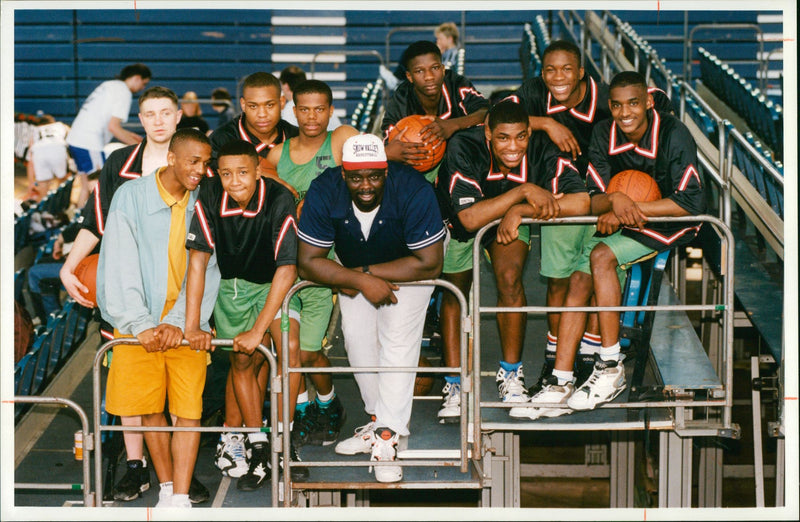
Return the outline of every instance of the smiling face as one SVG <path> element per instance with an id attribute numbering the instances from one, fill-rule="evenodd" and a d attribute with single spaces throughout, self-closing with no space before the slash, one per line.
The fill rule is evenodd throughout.
<path id="1" fill-rule="evenodd" d="M 640 85 L 628 85 L 612 88 L 609 93 L 609 106 L 613 120 L 631 142 L 637 144 L 646 132 L 648 125 L 647 110 L 653 108 L 653 99 L 644 86 Z"/>
<path id="2" fill-rule="evenodd" d="M 149 98 L 141 103 L 139 113 L 139 119 L 142 124 L 146 134 L 147 140 L 152 143 L 163 144 L 168 143 L 175 131 L 182 114 L 173 101 L 168 98 Z"/>
<path id="3" fill-rule="evenodd" d="M 542 79 L 553 97 L 560 103 L 569 108 L 576 106 L 583 98 L 585 91 L 585 84 L 581 81 L 584 76 L 584 70 L 580 65 L 578 57 L 573 53 L 562 50 L 558 50 L 547 53 L 544 58 L 542 68 Z"/>
<path id="4" fill-rule="evenodd" d="M 193 140 L 184 140 L 175 145 L 171 151 L 167 155 L 168 166 L 172 169 L 176 181 L 184 188 L 189 191 L 195 190 L 206 173 L 206 169 L 211 157 L 211 146 L 205 143 Z"/>
<path id="5" fill-rule="evenodd" d="M 264 142 L 269 143 L 273 140 L 276 127 L 281 117 L 281 111 L 285 103 L 279 88 L 270 86 L 262 87 L 246 87 L 240 100 L 241 109 L 245 116 L 245 124 L 249 130 Z"/>
<path id="6" fill-rule="evenodd" d="M 485 134 L 490 143 L 493 156 L 502 172 L 507 174 L 512 169 L 518 167 L 521 163 L 527 151 L 530 135 L 528 125 L 521 123 L 501 123 L 496 125 L 494 129 L 485 128 Z"/>
<path id="7" fill-rule="evenodd" d="M 362 169 L 349 171 L 343 169 L 343 176 L 351 197 L 357 208 L 363 212 L 369 212 L 375 209 L 381 203 L 384 190 L 386 177 L 388 169 Z"/>
<path id="8" fill-rule="evenodd" d="M 322 93 L 306 92 L 295 96 L 295 105 L 294 110 L 300 132 L 307 137 L 316 137 L 323 133 L 327 132 L 327 126 L 333 111 L 333 108 L 326 95 Z"/>
<path id="9" fill-rule="evenodd" d="M 444 79 L 445 69 L 439 57 L 432 53 L 428 53 L 416 57 L 410 60 L 408 70 L 406 74 L 407 79 L 411 82 L 418 95 L 431 98 L 438 98 L 441 94 L 441 89 Z"/>
<path id="10" fill-rule="evenodd" d="M 258 167 L 256 159 L 248 155 L 225 155 L 218 158 L 218 172 L 224 190 L 238 203 L 241 208 L 246 208 L 255 192 L 259 176 Z"/>

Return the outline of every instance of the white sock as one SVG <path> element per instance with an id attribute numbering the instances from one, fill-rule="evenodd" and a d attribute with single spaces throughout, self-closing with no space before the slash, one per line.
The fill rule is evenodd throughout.
<path id="1" fill-rule="evenodd" d="M 568 383 L 573 381 L 573 370 L 567 371 L 555 369 L 552 371 L 552 375 L 556 377 L 558 381 L 558 386 L 563 386 Z"/>
<path id="2" fill-rule="evenodd" d="M 261 432 L 252 432 L 248 434 L 248 439 L 251 443 L 262 442 L 267 442 L 268 440 L 267 433 Z"/>
<path id="3" fill-rule="evenodd" d="M 175 504 L 182 504 L 188 502 L 189 502 L 189 497 L 188 493 L 186 494 L 173 494 L 173 500 Z"/>
<path id="4" fill-rule="evenodd" d="M 332 387 L 331 391 L 327 394 L 323 395 L 318 393 L 316 399 L 319 403 L 327 403 L 331 401 L 334 397 L 335 395 L 335 391 L 333 387 Z"/>
<path id="5" fill-rule="evenodd" d="M 619 341 L 613 345 L 609 347 L 601 347 L 599 351 L 600 356 L 602 360 L 609 361 L 619 361 L 620 357 L 620 346 Z"/>
<path id="6" fill-rule="evenodd" d="M 172 495 L 173 493 L 173 483 L 174 482 L 170 481 L 168 482 L 160 483 L 160 492 L 164 493 L 164 495 Z"/>
<path id="7" fill-rule="evenodd" d="M 309 402 L 309 398 L 308 391 L 306 391 L 298 395 L 297 400 L 297 404 L 300 404 Z"/>
<path id="8" fill-rule="evenodd" d="M 557 336 L 552 335 L 550 331 L 548 331 L 547 334 L 547 338 L 546 351 L 549 352 L 554 353 L 556 352 L 557 342 Z"/>
<path id="9" fill-rule="evenodd" d="M 580 343 L 579 354 L 591 354 L 598 353 L 601 347 L 601 339 L 599 335 L 588 333 L 584 333 Z"/>

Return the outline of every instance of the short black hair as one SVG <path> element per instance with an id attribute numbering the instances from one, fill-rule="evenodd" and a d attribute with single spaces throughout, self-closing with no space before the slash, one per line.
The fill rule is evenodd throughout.
<path id="1" fill-rule="evenodd" d="M 647 84 L 643 75 L 635 71 L 624 71 L 615 75 L 612 79 L 609 85 L 609 91 L 615 88 L 631 86 L 639 86 L 646 91 L 647 89 Z"/>
<path id="2" fill-rule="evenodd" d="M 280 95 L 281 92 L 281 88 L 279 80 L 273 74 L 265 72 L 256 72 L 246 77 L 242 85 L 242 92 L 249 87 L 275 87 Z"/>
<path id="3" fill-rule="evenodd" d="M 522 123 L 527 126 L 529 121 L 527 112 L 523 106 L 511 99 L 504 99 L 499 102 L 490 109 L 488 113 L 488 126 L 490 130 L 494 130 L 499 124 L 511 124 Z"/>
<path id="4" fill-rule="evenodd" d="M 542 62 L 544 62 L 546 56 L 552 52 L 561 51 L 567 52 L 573 54 L 577 59 L 579 65 L 581 62 L 581 52 L 577 45 L 572 42 L 565 40 L 554 40 L 543 50 L 541 58 Z"/>
<path id="5" fill-rule="evenodd" d="M 290 91 L 294 92 L 297 85 L 307 79 L 306 73 L 298 66 L 292 65 L 285 68 L 281 71 L 279 79 L 280 83 L 288 85 Z"/>
<path id="6" fill-rule="evenodd" d="M 428 54 L 435 54 L 441 61 L 441 52 L 436 44 L 427 40 L 421 40 L 413 43 L 408 46 L 403 53 L 400 63 L 404 65 L 406 69 L 410 70 L 409 63 L 416 57 Z"/>
<path id="7" fill-rule="evenodd" d="M 204 133 L 194 128 L 181 128 L 176 131 L 170 139 L 169 148 L 169 152 L 174 152 L 175 147 L 180 144 L 187 141 L 194 141 L 211 146 L 209 139 Z"/>
<path id="8" fill-rule="evenodd" d="M 119 79 L 123 81 L 131 77 L 138 75 L 144 80 L 149 79 L 152 77 L 150 69 L 146 65 L 139 63 L 128 65 L 121 70 L 119 75 Z"/>
<path id="9" fill-rule="evenodd" d="M 222 87 L 217 87 L 212 92 L 211 97 L 214 102 L 212 102 L 212 107 L 230 107 L 232 98 L 229 92 L 226 88 Z"/>
<path id="10" fill-rule="evenodd" d="M 297 96 L 304 94 L 313 93 L 323 94 L 327 97 L 328 105 L 332 105 L 332 92 L 329 86 L 325 82 L 318 80 L 312 79 L 303 81 L 297 84 L 293 91 L 293 96 L 296 105 Z"/>
<path id="11" fill-rule="evenodd" d="M 252 158 L 256 165 L 259 163 L 259 156 L 253 144 L 244 140 L 237 139 L 228 142 L 219 148 L 218 159 L 227 156 L 248 156 Z"/>

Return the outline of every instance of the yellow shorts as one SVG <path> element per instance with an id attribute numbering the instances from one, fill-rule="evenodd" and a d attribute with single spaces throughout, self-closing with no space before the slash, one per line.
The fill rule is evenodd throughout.
<path id="1" fill-rule="evenodd" d="M 164 412 L 165 402 L 169 396 L 169 411 L 178 417 L 189 419 L 200 419 L 202 414 L 202 394 L 206 378 L 207 352 L 197 352 L 184 345 L 164 352 L 147 352 L 141 345 L 118 345 L 113 348 L 114 354 L 109 373 L 106 395 L 106 410 L 111 414 L 123 416 L 134 416 Z"/>

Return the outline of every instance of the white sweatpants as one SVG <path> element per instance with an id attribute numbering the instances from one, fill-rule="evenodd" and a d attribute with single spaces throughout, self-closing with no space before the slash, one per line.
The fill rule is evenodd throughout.
<path id="1" fill-rule="evenodd" d="M 430 286 L 405 286 L 396 291 L 397 304 L 376 308 L 359 293 L 355 298 L 339 294 L 344 339 L 350 365 L 354 367 L 409 367 L 418 366 L 419 357 L 426 311 L 434 288 Z M 375 414 L 377 426 L 385 426 L 404 436 L 409 435 L 408 424 L 411 416 L 415 372 L 382 372 L 378 373 L 356 372 L 355 377 L 368 414 Z"/>

